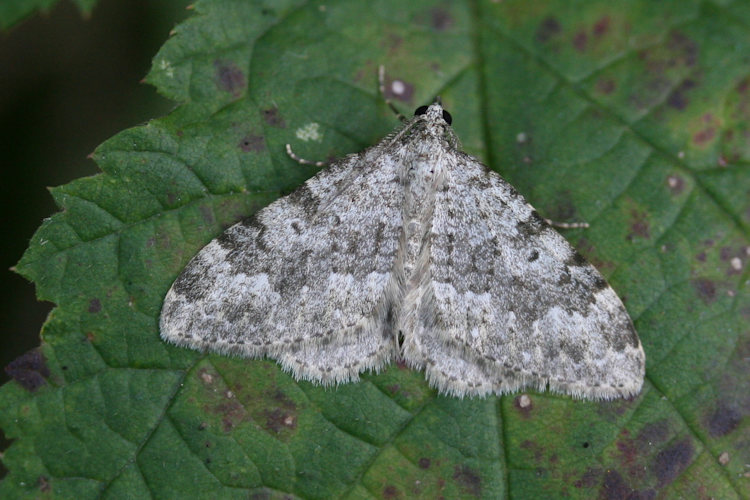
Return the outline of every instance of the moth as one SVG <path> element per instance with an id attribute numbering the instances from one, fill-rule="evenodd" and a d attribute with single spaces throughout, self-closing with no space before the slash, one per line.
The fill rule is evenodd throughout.
<path id="1" fill-rule="evenodd" d="M 424 370 L 428 382 L 440 392 L 460 397 L 507 393 L 528 387 L 593 399 L 634 396 L 642 389 L 645 354 L 627 311 L 607 281 L 500 176 L 461 149 L 448 112 L 437 102 L 417 109 L 414 117 L 374 146 L 336 160 L 293 192 L 231 227 L 201 250 L 180 274 L 166 296 L 160 318 L 161 336 L 179 346 L 251 358 L 272 357 L 296 378 L 327 385 L 358 380 L 363 370 L 377 371 L 396 359 L 416 370 Z"/>

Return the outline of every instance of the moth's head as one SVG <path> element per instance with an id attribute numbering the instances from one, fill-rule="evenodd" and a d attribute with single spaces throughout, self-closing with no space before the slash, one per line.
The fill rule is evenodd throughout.
<path id="1" fill-rule="evenodd" d="M 449 112 L 442 108 L 442 103 L 438 97 L 435 102 L 428 106 L 421 106 L 416 109 L 414 113 L 415 116 L 423 115 L 426 120 L 436 122 L 440 120 L 444 121 L 447 125 L 451 125 L 452 121 L 452 118 Z"/>
<path id="2" fill-rule="evenodd" d="M 410 123 L 414 131 L 422 131 L 427 134 L 425 137 L 432 137 L 445 142 L 447 146 L 454 148 L 459 148 L 460 146 L 458 139 L 451 126 L 452 118 L 449 112 L 443 109 L 441 101 L 438 97 L 434 103 L 428 106 L 421 106 L 415 110 L 415 117 Z"/>

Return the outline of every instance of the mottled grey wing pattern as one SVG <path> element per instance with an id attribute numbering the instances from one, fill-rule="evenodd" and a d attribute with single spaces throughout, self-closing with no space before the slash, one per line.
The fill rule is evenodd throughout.
<path id="1" fill-rule="evenodd" d="M 641 390 L 644 368 L 644 354 L 637 335 L 622 303 L 597 270 L 577 253 L 565 239 L 548 225 L 512 186 L 470 156 L 456 151 L 447 161 L 444 187 L 437 190 L 430 239 L 430 276 L 424 279 L 421 294 L 430 299 L 421 301 L 414 338 L 420 343 L 406 356 L 413 364 L 425 365 L 428 378 L 443 391 L 459 394 L 503 393 L 529 386 L 596 398 L 608 398 L 633 395 Z"/>
<path id="2" fill-rule="evenodd" d="M 396 348 L 389 332 L 387 302 L 393 264 L 399 244 L 402 191 L 394 163 L 381 155 L 364 161 L 367 151 L 337 162 L 308 181 L 296 191 L 261 210 L 253 217 L 233 226 L 203 249 L 188 265 L 167 294 L 161 317 L 161 333 L 164 338 L 179 345 L 253 357 L 266 355 L 278 360 L 299 378 L 313 378 L 324 383 L 351 380 L 366 368 L 377 368 L 394 357 Z"/>

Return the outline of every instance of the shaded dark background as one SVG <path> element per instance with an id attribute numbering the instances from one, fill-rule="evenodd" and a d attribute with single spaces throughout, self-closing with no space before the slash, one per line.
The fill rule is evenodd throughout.
<path id="1" fill-rule="evenodd" d="M 188 0 L 100 0 L 89 16 L 83 16 L 71 2 L 63 0 L 49 11 L 33 15 L 0 34 L 0 184 L 2 242 L 0 249 L 0 318 L 0 366 L 5 367 L 10 361 L 39 344 L 39 331 L 53 304 L 37 302 L 33 285 L 8 269 L 19 260 L 42 219 L 58 211 L 45 187 L 64 184 L 78 177 L 96 174 L 99 170 L 93 161 L 86 158 L 98 145 L 119 131 L 167 113 L 175 104 L 156 94 L 155 88 L 140 82 L 150 68 L 151 59 L 169 36 L 169 31 L 187 15 Z M 0 384 L 9 379 L 4 370 L 0 370 Z"/>

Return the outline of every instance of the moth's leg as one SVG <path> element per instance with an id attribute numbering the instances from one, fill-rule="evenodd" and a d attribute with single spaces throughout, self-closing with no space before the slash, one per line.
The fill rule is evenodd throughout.
<path id="1" fill-rule="evenodd" d="M 298 163 L 303 165 L 307 165 L 317 167 L 326 167 L 329 162 L 319 161 L 316 162 L 304 159 L 296 155 L 293 151 L 290 144 L 286 144 L 286 151 L 289 157 L 296 161 Z"/>
<path id="2" fill-rule="evenodd" d="M 384 65 L 380 65 L 378 69 L 378 73 L 379 91 L 385 103 L 394 113 L 401 122 L 405 122 L 407 119 L 393 104 L 391 100 L 386 96 L 385 87 L 385 69 Z"/>
<path id="3" fill-rule="evenodd" d="M 565 229 L 580 228 L 589 228 L 589 223 L 585 222 L 564 222 L 554 221 L 550 219 L 544 218 L 545 222 L 551 226 Z"/>

